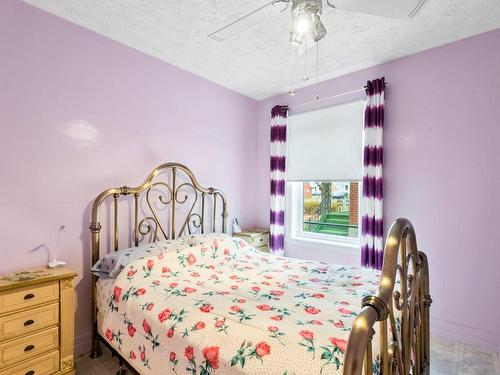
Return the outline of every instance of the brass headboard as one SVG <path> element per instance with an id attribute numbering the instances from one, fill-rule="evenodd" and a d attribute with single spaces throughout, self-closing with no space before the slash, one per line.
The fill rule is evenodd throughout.
<path id="1" fill-rule="evenodd" d="M 206 189 L 200 185 L 190 169 L 180 163 L 165 163 L 153 170 L 142 185 L 135 187 L 129 187 L 111 188 L 98 195 L 93 204 L 90 228 L 92 235 L 92 262 L 96 263 L 100 255 L 100 233 L 102 228 L 99 217 L 101 207 L 106 202 L 107 198 L 112 198 L 112 209 L 113 245 L 115 251 L 119 249 L 120 233 L 119 229 L 121 221 L 119 215 L 120 198 L 126 196 L 132 196 L 133 206 L 129 211 L 133 211 L 133 220 L 131 224 L 131 236 L 135 247 L 146 240 L 155 241 L 162 239 L 174 239 L 181 235 L 197 232 L 202 233 L 220 231 L 226 233 L 227 207 L 225 197 L 221 191 L 211 187 Z M 217 224 L 218 214 L 221 214 L 221 225 Z M 186 206 L 184 212 L 180 212 L 183 206 Z"/>
<path id="2" fill-rule="evenodd" d="M 124 233 L 120 233 L 119 228 L 125 226 L 123 222 L 123 216 L 127 219 L 126 223 L 131 229 L 125 238 L 129 238 L 134 246 L 138 246 L 140 242 L 155 241 L 162 239 L 174 239 L 179 236 L 185 234 L 213 232 L 226 232 L 227 206 L 225 197 L 222 191 L 211 187 L 206 189 L 200 185 L 191 170 L 184 165 L 177 163 L 166 163 L 159 166 L 150 173 L 143 184 L 136 187 L 122 187 L 109 189 L 98 195 L 93 204 L 90 224 L 91 238 L 92 264 L 96 263 L 99 259 L 100 255 L 101 232 L 100 211 L 103 207 L 111 210 L 108 231 L 112 228 L 112 247 L 115 251 L 119 249 L 120 241 L 124 237 Z M 97 277 L 93 275 L 93 320 L 94 324 L 93 341 L 93 356 L 100 350 L 96 344 L 96 307 L 95 302 Z M 119 207 L 128 203 L 128 210 L 123 210 L 126 215 L 119 216 Z M 105 206 L 108 201 L 112 206 Z M 125 248 L 131 246 L 121 246 Z"/>

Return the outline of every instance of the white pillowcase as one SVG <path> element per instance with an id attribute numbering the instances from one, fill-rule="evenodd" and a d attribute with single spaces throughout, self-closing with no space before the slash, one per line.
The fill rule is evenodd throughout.
<path id="1" fill-rule="evenodd" d="M 91 269 L 91 272 L 100 277 L 116 278 L 121 271 L 129 264 L 137 260 L 157 256 L 165 252 L 181 250 L 186 248 L 200 245 L 206 243 L 210 243 L 216 240 L 223 240 L 230 237 L 225 234 L 210 233 L 208 234 L 197 234 L 189 235 L 173 240 L 164 240 L 146 244 L 142 244 L 137 247 L 133 247 L 109 253 L 95 263 Z"/>

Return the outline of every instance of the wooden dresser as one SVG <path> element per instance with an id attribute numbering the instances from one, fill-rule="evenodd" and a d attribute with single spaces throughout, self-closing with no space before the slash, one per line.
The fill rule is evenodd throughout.
<path id="1" fill-rule="evenodd" d="M 73 279 L 77 274 L 68 268 L 49 269 L 44 268 L 0 275 L 0 375 L 33 375 L 74 374 L 74 298 Z"/>
<path id="2" fill-rule="evenodd" d="M 269 238 L 269 230 L 261 228 L 249 228 L 251 229 L 246 229 L 241 232 L 237 233 L 233 233 L 233 237 L 240 238 L 244 240 L 252 246 L 261 251 L 265 252 L 269 252 L 269 246 L 268 248 Z"/>

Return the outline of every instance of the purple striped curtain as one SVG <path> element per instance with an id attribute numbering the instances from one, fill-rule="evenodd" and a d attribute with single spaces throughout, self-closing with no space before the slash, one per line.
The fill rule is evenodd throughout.
<path id="1" fill-rule="evenodd" d="M 285 159 L 286 151 L 286 139 L 287 127 L 288 107 L 284 106 L 277 106 L 272 109 L 271 134 L 271 147 L 270 168 L 271 172 L 270 189 L 271 194 L 270 199 L 270 253 L 277 255 L 284 255 L 285 210 L 285 177 L 286 163 Z"/>
<path id="2" fill-rule="evenodd" d="M 363 181 L 361 254 L 363 266 L 382 270 L 383 256 L 383 163 L 383 145 L 385 78 L 381 78 L 367 83 L 366 91 L 367 97 L 365 111 L 365 119 L 363 140 L 364 150 Z"/>

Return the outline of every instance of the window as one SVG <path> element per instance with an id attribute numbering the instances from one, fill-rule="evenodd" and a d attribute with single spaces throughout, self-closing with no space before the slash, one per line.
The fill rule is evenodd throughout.
<path id="1" fill-rule="evenodd" d="M 332 181 L 308 181 L 306 182 L 292 182 L 288 184 L 290 202 L 289 203 L 291 213 L 289 217 L 291 233 L 294 239 L 327 241 L 342 244 L 359 245 L 360 208 L 361 181 L 346 182 Z"/>
<path id="2" fill-rule="evenodd" d="M 287 238 L 315 241 L 326 241 L 351 247 L 359 246 L 360 238 L 360 203 L 362 171 L 362 137 L 364 106 L 363 101 L 355 101 L 323 109 L 290 116 L 289 123 L 287 186 Z"/>
<path id="3" fill-rule="evenodd" d="M 359 215 L 359 182 L 303 182 L 302 207 L 302 231 L 305 233 L 314 233 L 358 239 Z"/>

